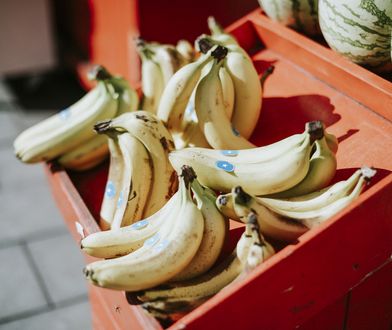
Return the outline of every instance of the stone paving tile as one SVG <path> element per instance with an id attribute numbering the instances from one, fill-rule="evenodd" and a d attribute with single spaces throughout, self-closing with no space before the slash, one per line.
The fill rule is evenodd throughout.
<path id="1" fill-rule="evenodd" d="M 0 147 L 0 189 L 7 190 L 13 189 L 16 190 L 23 189 L 27 186 L 36 185 L 48 185 L 43 166 L 42 164 L 25 164 L 18 160 L 14 154 L 13 147 L 8 145 L 4 147 Z"/>
<path id="2" fill-rule="evenodd" d="M 43 235 L 47 232 L 60 231 L 67 231 L 65 224 L 59 211 L 52 197 L 46 182 L 40 179 L 38 182 L 15 183 L 16 187 L 12 187 L 9 183 L 0 185 L 0 195 L 1 217 L 2 227 L 0 231 L 0 246 L 4 246 L 8 242 L 24 240 L 28 239 L 32 235 Z"/>
<path id="3" fill-rule="evenodd" d="M 87 284 L 82 273 L 82 270 L 85 264 L 80 250 L 75 242 L 69 234 L 51 238 L 38 241 L 28 244 L 29 250 L 48 291 L 50 298 L 55 304 L 62 301 L 87 293 Z"/>
<path id="4" fill-rule="evenodd" d="M 54 310 L 23 319 L 0 325 L 0 330 L 48 330 L 46 329 L 55 330 L 85 330 L 92 329 L 91 312 L 88 302 L 82 302 L 77 304 Z"/>
<path id="5" fill-rule="evenodd" d="M 30 263 L 21 246 L 16 246 L 0 249 L 0 276 L 1 289 L 0 300 L 0 320 L 5 317 L 16 314 L 22 313 L 31 310 L 46 306 L 47 302 L 33 271 L 30 266 Z"/>
<path id="6" fill-rule="evenodd" d="M 21 115 L 19 113 L 12 104 L 0 100 L 0 141 L 5 141 L 3 140 L 10 141 L 12 144 L 13 139 L 17 136 L 20 131 L 20 127 L 17 123 Z"/>

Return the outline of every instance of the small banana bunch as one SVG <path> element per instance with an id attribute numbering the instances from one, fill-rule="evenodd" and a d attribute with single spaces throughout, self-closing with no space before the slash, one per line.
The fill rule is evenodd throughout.
<path id="1" fill-rule="evenodd" d="M 274 248 L 264 239 L 260 232 L 256 213 L 249 213 L 247 217 L 245 230 L 238 242 L 235 250 L 207 272 L 202 275 L 189 280 L 172 282 L 150 289 L 134 293 L 138 301 L 142 303 L 142 307 L 162 322 L 171 322 L 198 306 L 233 282 L 242 278 L 250 271 L 276 253 Z"/>
<path id="2" fill-rule="evenodd" d="M 315 227 L 333 216 L 357 199 L 365 186 L 370 180 L 375 175 L 376 171 L 367 167 L 363 167 L 354 172 L 347 180 L 340 181 L 323 189 L 299 196 L 281 199 L 276 198 L 258 197 L 248 194 L 239 186 L 232 189 L 231 193 L 219 196 L 216 201 L 217 205 L 221 212 L 232 219 L 244 222 L 248 215 L 253 212 L 257 213 L 261 231 L 265 236 L 282 241 L 294 241 L 301 235 L 310 229 Z"/>
<path id="3" fill-rule="evenodd" d="M 85 269 L 85 274 L 88 280 L 98 286 L 120 290 L 135 291 L 148 289 L 169 281 L 186 281 L 204 274 L 213 266 L 221 253 L 228 233 L 228 221 L 215 206 L 216 195 L 208 189 L 200 185 L 192 169 L 184 166 L 179 179 L 179 189 L 159 211 L 151 216 L 127 226 L 117 229 L 95 233 L 88 236 L 81 241 L 81 248 L 87 253 L 95 257 L 114 258 L 91 263 Z"/>
<path id="4" fill-rule="evenodd" d="M 106 229 L 110 228 L 115 229 L 130 225 L 139 220 L 154 214 L 162 208 L 177 189 L 177 181 L 176 174 L 168 159 L 168 153 L 174 149 L 174 145 L 171 135 L 161 122 L 151 113 L 144 111 L 125 113 L 113 119 L 100 122 L 93 127 L 101 135 L 107 136 L 110 153 L 109 173 L 100 213 L 101 217 L 101 228 Z"/>
<path id="5" fill-rule="evenodd" d="M 262 89 L 258 74 L 249 56 L 238 44 L 233 36 L 225 33 L 214 20 L 210 17 L 209 24 L 213 36 L 202 36 L 197 42 L 197 47 L 202 53 L 195 61 L 184 66 L 173 75 L 168 82 L 162 94 L 157 113 L 158 117 L 164 121 L 173 135 L 178 150 L 187 146 L 211 147 L 217 149 L 240 149 L 251 148 L 255 146 L 247 141 L 257 124 L 261 109 Z"/>
<path id="6" fill-rule="evenodd" d="M 240 150 L 215 150 L 204 148 L 187 148 L 170 152 L 169 158 L 173 166 L 177 171 L 184 164 L 193 167 L 196 172 L 201 183 L 214 190 L 224 192 L 230 192 L 232 187 L 241 186 L 248 192 L 255 195 L 290 196 L 305 194 L 322 188 L 329 184 L 336 172 L 336 156 L 337 144 L 335 136 L 325 133 L 323 124 L 319 121 L 306 123 L 305 131 L 300 134 L 295 134 L 275 143 L 262 147 Z"/>
<path id="7" fill-rule="evenodd" d="M 105 119 L 114 117 L 123 113 L 136 110 L 138 103 L 138 97 L 136 93 L 123 78 L 114 76 L 101 66 L 96 66 L 89 74 L 89 79 L 97 81 L 97 85 L 80 100 L 66 109 L 27 129 L 14 140 L 14 147 L 16 156 L 25 163 L 34 163 L 56 159 L 58 163 L 67 168 L 75 170 L 85 170 L 93 167 L 101 162 L 107 157 L 108 151 L 107 140 L 105 136 L 99 136 L 94 132 L 93 127 L 96 122 Z"/>
<path id="8" fill-rule="evenodd" d="M 176 46 L 165 44 L 160 44 L 156 42 L 147 42 L 139 37 L 136 41 L 137 49 L 141 59 L 142 86 L 143 96 L 141 104 L 141 109 L 149 112 L 156 113 L 164 88 L 169 80 L 180 68 L 194 59 L 194 53 L 192 45 L 185 40 L 180 40 Z"/>

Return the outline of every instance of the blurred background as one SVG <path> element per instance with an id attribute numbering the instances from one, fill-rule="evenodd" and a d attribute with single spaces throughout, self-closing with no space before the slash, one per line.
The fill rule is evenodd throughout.
<path id="1" fill-rule="evenodd" d="M 41 164 L 35 165 L 22 164 L 14 157 L 12 143 L 14 139 L 20 132 L 78 100 L 90 86 L 85 74 L 92 64 L 102 64 L 115 74 L 120 74 L 127 78 L 133 86 L 137 86 L 140 78 L 139 60 L 135 50 L 134 38 L 140 35 L 146 40 L 173 43 L 182 38 L 193 42 L 196 37 L 207 31 L 206 17 L 213 15 L 224 27 L 258 7 L 257 0 L 178 1 L 138 0 L 65 0 L 0 0 L 0 203 L 1 209 L 0 254 L 0 329 L 91 329 L 91 318 L 86 284 L 82 274 L 84 262 L 77 243 L 72 239 L 54 202 Z"/>

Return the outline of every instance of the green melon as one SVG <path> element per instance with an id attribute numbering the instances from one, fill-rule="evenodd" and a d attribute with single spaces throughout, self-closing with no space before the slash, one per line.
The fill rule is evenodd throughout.
<path id="1" fill-rule="evenodd" d="M 319 0 L 319 21 L 322 32 L 327 42 L 331 48 L 345 56 L 354 62 L 372 68 L 384 69 L 388 71 L 392 69 L 391 58 L 392 18 L 392 0 Z"/>
<path id="2" fill-rule="evenodd" d="M 318 21 L 317 9 L 318 7 L 318 0 L 258 0 L 261 6 L 267 15 L 272 19 L 306 34 L 311 35 L 316 35 L 320 33 Z"/>

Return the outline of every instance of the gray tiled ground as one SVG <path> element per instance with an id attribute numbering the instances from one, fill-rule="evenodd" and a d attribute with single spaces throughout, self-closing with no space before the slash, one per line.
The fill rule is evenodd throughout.
<path id="1" fill-rule="evenodd" d="M 82 274 L 83 257 L 70 235 L 62 235 L 64 236 L 54 237 L 34 242 L 28 245 L 29 249 L 48 290 L 51 299 L 55 304 L 73 297 L 86 294 L 87 290 L 87 286 Z"/>
<path id="2" fill-rule="evenodd" d="M 70 236 L 52 197 L 41 165 L 26 165 L 21 163 L 14 157 L 12 143 L 17 134 L 25 128 L 51 115 L 55 111 L 51 110 L 27 111 L 14 104 L 14 98 L 0 80 L 0 225 L 0 297 L 0 329 L 91 329 L 91 318 L 87 295 L 86 284 L 81 271 L 84 265 L 80 252 Z"/>
<path id="3" fill-rule="evenodd" d="M 47 312 L 20 320 L 8 323 L 0 326 L 0 330 L 44 330 L 48 329 L 53 330 L 86 330 L 91 329 L 91 321 L 89 320 L 90 310 L 90 306 L 86 301 L 81 303 L 76 303 L 66 307 Z"/>
<path id="4" fill-rule="evenodd" d="M 28 258 L 24 253 L 23 248 L 19 246 L 0 249 L 0 277 L 1 288 L 0 301 L 0 320 L 7 316 L 14 315 L 40 308 L 46 306 L 47 302 L 33 271 L 30 266 Z"/>

